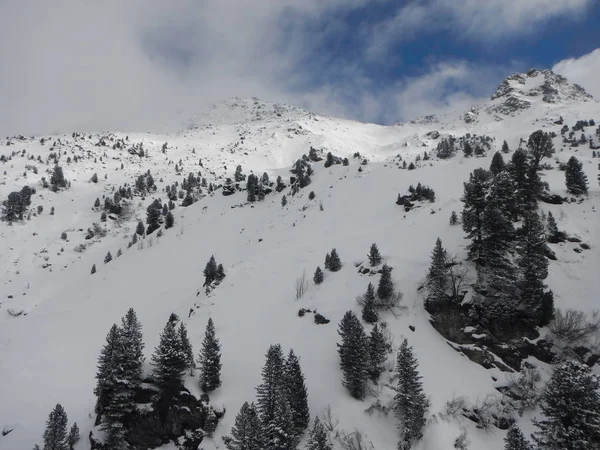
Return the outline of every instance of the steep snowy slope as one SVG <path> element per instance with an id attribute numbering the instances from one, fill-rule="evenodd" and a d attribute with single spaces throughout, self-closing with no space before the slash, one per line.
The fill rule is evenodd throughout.
<path id="1" fill-rule="evenodd" d="M 489 166 L 492 155 L 506 138 L 512 151 L 536 129 L 557 132 L 555 159 L 564 163 L 573 154 L 583 162 L 591 190 L 583 202 L 540 206 L 543 211 L 552 211 L 561 228 L 592 247 L 577 254 L 577 243 L 553 245 L 558 261 L 552 261 L 547 282 L 554 291 L 557 307 L 574 307 L 588 311 L 596 309 L 600 255 L 600 189 L 595 181 L 598 161 L 587 146 L 562 148 L 559 117 L 570 127 L 578 120 L 600 119 L 600 104 L 586 97 L 560 97 L 553 104 L 542 100 L 543 92 L 533 95 L 507 89 L 508 96 L 530 96 L 531 106 L 501 116 L 494 108 L 509 98 L 501 95 L 467 113 L 387 127 L 318 116 L 293 107 L 270 104 L 254 99 L 232 99 L 197 119 L 178 135 L 100 133 L 83 137 L 57 136 L 42 145 L 39 138 L 10 139 L 12 146 L 0 146 L 0 155 L 19 152 L 3 165 L 0 198 L 28 183 L 38 188 L 30 208 L 42 204 L 45 211 L 28 221 L 0 224 L 0 427 L 14 430 L 0 438 L 0 449 L 28 449 L 40 442 L 48 413 L 59 401 L 80 427 L 83 438 L 75 448 L 89 448 L 87 436 L 93 424 L 96 359 L 110 327 L 133 306 L 142 324 L 146 349 L 146 371 L 150 373 L 149 359 L 171 311 L 179 315 L 188 327 L 195 352 L 199 349 L 207 319 L 212 316 L 223 351 L 223 385 L 210 396 L 213 403 L 228 409 L 213 438 L 204 440 L 202 449 L 224 449 L 221 436 L 228 434 L 242 402 L 254 400 L 267 347 L 275 342 L 299 355 L 306 378 L 312 417 L 329 405 L 339 420 L 338 430 L 360 429 L 376 449 L 395 449 L 399 435 L 393 414 L 364 413 L 378 398 L 386 404 L 393 393 L 385 386 L 362 402 L 352 399 L 342 386 L 336 344 L 338 323 L 347 309 L 360 310 L 355 298 L 379 277 L 359 274 L 356 265 L 365 261 L 369 246 L 375 241 L 392 270 L 395 284 L 404 294 L 402 314 L 382 314 L 396 351 L 404 336 L 415 349 L 426 392 L 431 400 L 425 436 L 416 449 L 449 450 L 464 426 L 475 449 L 501 449 L 504 431 L 485 433 L 465 418 L 461 423 L 441 417 L 446 402 L 462 394 L 475 403 L 506 382 L 507 374 L 495 369 L 486 370 L 452 349 L 430 324 L 419 288 L 426 273 L 435 239 L 440 236 L 449 252 L 465 257 L 464 231 L 447 223 L 452 211 L 460 212 L 463 185 L 472 169 Z M 219 189 L 190 206 L 174 208 L 175 226 L 159 238 L 152 236 L 127 249 L 138 219 L 145 220 L 145 209 L 154 197 L 167 198 L 162 188 L 199 169 L 209 182 L 221 185 L 240 163 L 246 173 L 267 171 L 273 180 L 279 174 L 288 184 L 290 165 L 312 146 L 350 159 L 349 166 L 314 164 L 313 182 L 293 197 L 286 191 L 267 195 L 264 201 L 248 205 L 245 191 L 224 197 Z M 100 211 L 91 209 L 95 199 L 151 169 L 159 189 L 145 198 L 133 197 L 130 219 L 108 220 L 106 237 L 85 240 L 86 229 L 99 220 Z M 468 133 L 495 137 L 487 156 L 466 158 L 461 153 L 447 160 L 416 161 L 426 151 L 432 155 L 441 137 Z M 323 285 L 311 283 L 304 297 L 296 301 L 293 286 L 304 270 L 309 278 L 331 248 L 336 248 L 344 264 L 341 272 L 327 272 Z M 45 157 L 52 151 L 68 152 L 59 160 L 72 187 L 57 194 L 41 187 L 40 180 L 52 166 L 29 160 L 29 155 Z M 407 212 L 395 204 L 396 196 L 419 182 L 433 187 L 437 199 Z M 225 281 L 207 296 L 202 286 L 204 265 L 213 253 L 226 269 Z M 543 172 L 552 192 L 565 196 L 564 173 L 555 168 Z M 111 144 L 128 136 L 127 146 L 142 142 L 147 156 L 141 158 Z M 299 308 L 315 309 L 332 322 L 315 326 L 311 315 L 298 317 Z M 548 77 L 522 75 L 529 94 Z M 105 265 L 102 261 L 108 249 L 115 255 L 120 247 L 124 254 Z M 531 412 L 518 419 L 524 431 L 531 431 Z M 400 170 L 398 157 L 417 164 L 416 170 Z M 82 156 L 81 162 L 69 164 L 64 159 L 74 153 Z M 199 395 L 196 380 L 188 378 L 186 386 Z M 353 157 L 355 151 L 370 160 L 365 166 Z M 104 135 L 110 143 L 105 147 L 95 145 Z M 73 250 L 82 243 L 89 245 L 83 253 Z M 394 368 L 394 354 L 389 354 L 387 367 Z M 38 173 L 25 169 L 28 164 L 38 165 Z M 388 382 L 394 372 L 385 372 L 381 380 Z M 281 207 L 281 196 L 287 194 L 288 205 Z M 99 178 L 98 184 L 89 181 L 95 172 Z M 94 263 L 98 273 L 89 275 Z M 68 241 L 59 239 L 64 230 Z"/>

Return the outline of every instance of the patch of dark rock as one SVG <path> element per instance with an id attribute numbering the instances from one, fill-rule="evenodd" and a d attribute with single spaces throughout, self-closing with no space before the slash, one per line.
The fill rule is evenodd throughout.
<path id="1" fill-rule="evenodd" d="M 569 236 L 565 239 L 569 242 L 576 243 L 580 243 L 582 242 L 580 238 L 574 237 Z"/>
<path id="2" fill-rule="evenodd" d="M 562 204 L 565 202 L 565 198 L 562 197 L 556 194 L 543 194 L 539 196 L 539 200 L 549 204 L 558 205 Z"/>
<path id="3" fill-rule="evenodd" d="M 315 313 L 314 318 L 315 325 L 316 324 L 327 324 L 331 321 L 322 315 L 318 313 Z"/>
<path id="4" fill-rule="evenodd" d="M 557 259 L 557 257 L 554 251 L 553 251 L 548 247 L 546 246 L 544 249 L 544 253 L 547 258 L 551 260 L 556 261 Z"/>
<path id="5" fill-rule="evenodd" d="M 414 332 L 416 329 L 413 325 L 409 325 L 409 329 Z"/>
<path id="6" fill-rule="evenodd" d="M 581 243 L 580 246 L 582 249 L 586 250 L 590 250 L 590 248 L 591 248 L 589 244 L 585 243 Z"/>
<path id="7" fill-rule="evenodd" d="M 573 250 L 577 253 L 582 253 L 582 249 L 580 248 L 574 248 Z"/>

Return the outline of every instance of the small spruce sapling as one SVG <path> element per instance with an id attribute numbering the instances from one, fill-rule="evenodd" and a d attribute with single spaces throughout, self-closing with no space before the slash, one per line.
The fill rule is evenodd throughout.
<path id="1" fill-rule="evenodd" d="M 382 258 L 377 246 L 374 242 L 370 247 L 370 251 L 368 256 L 369 258 L 370 265 L 373 267 L 377 266 L 382 263 Z"/>
<path id="2" fill-rule="evenodd" d="M 324 279 L 324 274 L 319 265 L 315 271 L 313 278 L 314 283 L 318 285 L 322 283 Z"/>

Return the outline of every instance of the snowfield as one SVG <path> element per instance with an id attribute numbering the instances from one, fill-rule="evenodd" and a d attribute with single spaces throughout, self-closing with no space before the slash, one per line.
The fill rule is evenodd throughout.
<path id="1" fill-rule="evenodd" d="M 380 277 L 359 274 L 358 264 L 366 264 L 370 245 L 376 242 L 386 263 L 393 267 L 393 282 L 404 295 L 400 314 L 381 313 L 396 350 L 405 337 L 414 348 L 426 392 L 431 401 L 424 437 L 415 450 L 453 450 L 455 438 L 466 428 L 472 449 L 502 450 L 505 431 L 477 429 L 472 421 L 442 417 L 446 402 L 461 395 L 476 403 L 507 381 L 507 374 L 495 369 L 486 370 L 457 351 L 430 325 L 421 290 L 437 236 L 449 251 L 465 260 L 467 242 L 461 227 L 447 223 L 452 211 L 460 213 L 463 184 L 474 169 L 489 166 L 493 154 L 507 139 L 511 152 L 536 129 L 557 132 L 552 169 L 542 172 L 551 192 L 567 197 L 564 178 L 555 161 L 566 162 L 572 154 L 583 162 L 590 189 L 583 201 L 558 205 L 540 204 L 541 211 L 551 211 L 562 229 L 591 247 L 576 253 L 579 243 L 569 242 L 550 246 L 557 253 L 546 282 L 555 293 L 555 306 L 592 311 L 598 308 L 600 253 L 600 189 L 597 182 L 598 162 L 587 145 L 570 148 L 561 142 L 559 116 L 570 128 L 578 120 L 600 119 L 600 102 L 569 98 L 550 105 L 530 96 L 531 107 L 502 118 L 486 110 L 503 99 L 474 107 L 474 121 L 466 122 L 463 114 L 441 117 L 434 123 L 408 123 L 386 127 L 319 116 L 290 106 L 274 105 L 254 99 L 233 99 L 192 120 L 193 125 L 174 135 L 114 132 L 111 136 L 142 143 L 148 156 L 129 155 L 126 150 L 94 145 L 105 133 L 53 136 L 41 146 L 38 137 L 0 142 L 0 155 L 20 152 L 0 167 L 0 200 L 27 184 L 36 187 L 30 210 L 43 204 L 43 212 L 19 223 L 0 222 L 0 428 L 11 431 L 0 439 L 0 450 L 30 449 L 41 440 L 48 414 L 58 402 L 66 408 L 70 423 L 77 420 L 82 438 L 75 449 L 89 449 L 88 435 L 94 422 L 96 360 L 111 326 L 133 306 L 143 326 L 147 374 L 151 373 L 150 357 L 170 313 L 177 313 L 185 323 L 197 355 L 208 318 L 212 316 L 222 348 L 222 386 L 211 394 L 211 403 L 227 410 L 213 438 L 202 442 L 204 450 L 225 449 L 221 437 L 228 434 L 243 401 L 253 401 L 268 345 L 280 342 L 285 353 L 293 347 L 306 377 L 311 418 L 328 406 L 339 420 L 338 431 L 361 430 L 374 449 L 395 449 L 399 438 L 395 416 L 364 412 L 379 399 L 385 405 L 394 397 L 391 388 L 395 354 L 390 354 L 379 388 L 361 401 L 351 398 L 342 385 L 337 350 L 339 320 L 349 308 L 361 314 L 356 298 Z M 311 184 L 292 197 L 288 188 L 253 204 L 247 203 L 245 190 L 226 197 L 218 189 L 187 208 L 174 208 L 175 226 L 159 238 L 154 234 L 127 248 L 138 221 L 153 198 L 167 199 L 163 187 L 200 170 L 209 182 L 222 185 L 240 163 L 245 174 L 267 172 L 273 181 L 279 175 L 289 184 L 289 167 L 312 146 L 349 159 L 349 166 L 315 164 Z M 145 198 L 134 197 L 128 219 L 106 221 L 107 236 L 85 240 L 86 230 L 100 220 L 100 210 L 93 208 L 94 200 L 113 193 L 111 188 L 130 183 L 150 168 L 159 190 Z M 397 154 L 409 163 L 425 151 L 432 155 L 441 137 L 468 133 L 493 137 L 492 150 L 482 157 L 464 157 L 462 152 L 447 160 L 418 161 L 416 170 L 400 169 Z M 41 186 L 41 177 L 51 178 L 45 160 L 51 151 L 67 152 L 60 161 L 71 188 L 55 193 Z M 435 203 L 423 202 L 409 212 L 395 204 L 396 196 L 419 182 L 435 189 Z M 225 267 L 226 279 L 207 296 L 202 271 L 211 254 Z M 325 281 L 316 287 L 311 276 L 333 247 L 344 262 L 340 272 L 325 271 Z M 310 285 L 302 298 L 296 300 L 294 285 L 305 270 Z M 332 322 L 316 326 L 311 313 L 299 318 L 299 308 L 315 309 Z M 517 420 L 526 437 L 533 431 L 531 419 L 540 413 L 528 412 Z M 189 376 L 185 385 L 200 396 L 197 380 Z M 66 164 L 66 156 L 83 155 L 79 163 Z M 551 368 L 537 361 L 546 379 Z M 114 258 L 109 264 L 102 263 L 108 250 Z M 362 166 L 354 152 L 370 161 Z M 437 140 L 427 133 L 435 130 L 442 135 Z M 74 250 L 81 243 L 88 244 L 84 252 Z M 39 173 L 26 169 L 26 165 L 36 165 Z M 97 172 L 99 183 L 88 181 Z M 289 204 L 280 206 L 284 193 Z M 174 172 L 181 159 L 181 174 Z M 98 273 L 89 274 L 94 263 Z"/>

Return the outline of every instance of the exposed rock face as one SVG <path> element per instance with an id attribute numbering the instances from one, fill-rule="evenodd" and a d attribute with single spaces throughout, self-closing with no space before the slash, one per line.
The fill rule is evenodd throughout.
<path id="1" fill-rule="evenodd" d="M 491 97 L 491 101 L 499 99 L 503 101 L 488 108 L 488 112 L 506 115 L 512 115 L 517 112 L 531 107 L 531 102 L 525 98 L 540 98 L 542 102 L 553 104 L 570 101 L 587 101 L 593 98 L 581 86 L 568 82 L 566 78 L 549 70 L 540 70 L 532 69 L 526 73 L 516 73 L 503 80 Z"/>
<path id="2" fill-rule="evenodd" d="M 171 441 L 178 441 L 182 450 L 196 450 L 205 436 L 211 431 L 207 429 L 209 414 L 219 419 L 224 415 L 224 411 L 214 410 L 209 403 L 208 396 L 205 396 L 200 400 L 193 396 L 183 385 L 177 394 L 166 399 L 160 397 L 154 385 L 147 380 L 140 388 L 136 394 L 137 409 L 125 419 L 124 424 L 128 431 L 126 439 L 132 450 L 142 450 L 156 448 Z M 106 450 L 99 440 L 90 433 L 90 442 L 93 450 Z"/>

